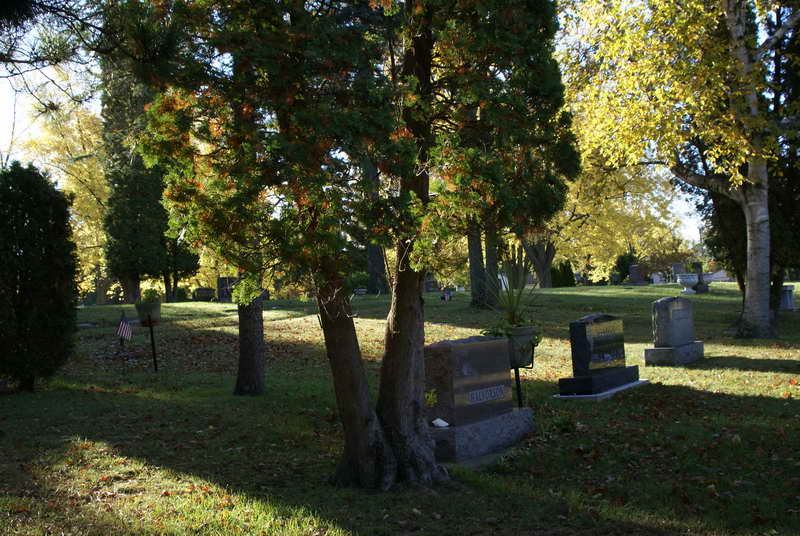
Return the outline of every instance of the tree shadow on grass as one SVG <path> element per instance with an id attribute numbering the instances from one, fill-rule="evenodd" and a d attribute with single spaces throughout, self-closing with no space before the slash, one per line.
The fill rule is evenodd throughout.
<path id="1" fill-rule="evenodd" d="M 705 358 L 689 365 L 689 368 L 703 370 L 731 370 L 782 373 L 800 373 L 800 360 L 793 359 L 748 358 L 729 355 L 730 356 L 713 356 Z"/>
<path id="2" fill-rule="evenodd" d="M 56 503 L 56 527 L 58 512 L 81 517 L 76 526 L 86 525 L 85 534 L 170 534 L 162 522 L 190 515 L 197 508 L 188 499 L 203 497 L 201 482 L 219 485 L 233 495 L 231 515 L 236 516 L 235 505 L 243 500 L 270 506 L 273 517 L 292 523 L 322 522 L 324 528 L 339 528 L 354 534 L 461 534 L 478 531 L 483 534 L 519 534 L 528 531 L 549 535 L 588 534 L 670 534 L 629 520 L 608 521 L 577 510 L 561 497 L 550 496 L 535 487 L 509 496 L 506 482 L 482 481 L 486 474 L 468 473 L 437 489 L 402 488 L 387 494 L 333 489 L 324 478 L 333 472 L 341 439 L 337 425 L 326 419 L 325 411 L 308 405 L 313 399 L 306 390 L 303 403 L 297 404 L 297 385 L 286 384 L 274 385 L 267 397 L 239 399 L 224 396 L 166 401 L 109 391 L 53 390 L 29 397 L 41 399 L 34 403 L 58 402 L 58 410 L 25 432 L 40 437 L 50 434 L 44 443 L 47 453 L 22 438 L 19 429 L 11 429 L 19 448 L 13 459 L 24 466 L 39 465 L 38 471 L 47 471 L 45 461 L 61 470 L 77 466 L 81 472 L 92 471 L 92 463 L 111 465 L 86 482 L 72 486 L 41 479 L 26 486 L 42 504 Z M 153 479 L 150 468 L 166 469 L 179 480 L 166 488 L 136 492 L 138 484 Z M 138 496 L 143 506 L 140 523 L 126 528 L 131 511 L 115 517 L 116 503 Z M 205 519 L 203 533 L 226 533 L 231 528 L 216 503 Z M 108 455 L 124 461 L 121 476 L 104 481 L 104 474 L 116 474 Z M 299 534 L 325 534 L 310 526 Z M 17 513 L 21 519 L 34 516 L 31 510 Z M 280 524 L 266 528 L 280 535 Z M 184 491 L 192 482 L 199 485 L 191 492 Z M 23 457 L 33 452 L 39 463 Z M 185 526 L 180 532 L 192 532 L 191 526 Z M 76 409 L 84 408 L 84 415 L 77 416 Z M 62 435 L 51 435 L 56 426 Z M 7 481 L 14 486 L 14 474 Z"/>
<path id="3" fill-rule="evenodd" d="M 68 379 L 39 394 L 5 398 L 0 424 L 7 432 L 0 445 L 9 458 L 7 486 L 37 472 L 91 471 L 92 455 L 105 465 L 84 490 L 64 495 L 65 483 L 45 478 L 22 482 L 23 491 L 36 491 L 39 502 L 76 500 L 85 506 L 76 514 L 99 526 L 85 533 L 143 534 L 190 533 L 194 528 L 168 529 L 158 523 L 210 507 L 205 525 L 197 533 L 226 533 L 231 515 L 243 524 L 246 514 L 219 503 L 193 503 L 204 496 L 202 491 L 182 492 L 188 483 L 213 483 L 263 509 L 268 508 L 284 523 L 302 523 L 314 518 L 328 528 L 363 534 L 641 534 L 730 533 L 793 527 L 791 481 L 774 482 L 795 459 L 797 443 L 783 429 L 797 409 L 778 399 L 714 394 L 680 386 L 652 385 L 622 393 L 600 404 L 577 404 L 554 400 L 541 393 L 553 391 L 551 382 L 528 381 L 525 386 L 537 413 L 538 432 L 498 464 L 483 472 L 457 471 L 452 483 L 430 490 L 403 487 L 386 495 L 330 487 L 325 480 L 334 470 L 343 441 L 326 369 L 297 366 L 287 360 L 272 362 L 264 397 L 231 397 L 232 377 L 219 384 L 211 374 L 200 372 L 162 376 L 141 371 L 120 378 L 108 373 L 96 382 Z M 156 506 L 138 511 L 141 525 L 126 529 L 130 512 L 115 514 L 117 500 L 121 510 L 132 496 Z M 148 489 L 155 468 L 167 469 L 172 478 L 167 489 Z M 140 484 L 144 491 L 119 494 L 129 480 Z M 295 357 L 318 352 L 317 346 L 296 347 Z M 117 458 L 132 467 L 121 472 L 114 465 Z M 111 510 L 94 507 L 101 496 Z M 104 482 L 104 472 L 123 475 Z M 278 535 L 284 525 L 266 527 Z M 303 534 L 319 534 L 311 525 Z M 227 518 L 218 510 L 231 509 Z"/>

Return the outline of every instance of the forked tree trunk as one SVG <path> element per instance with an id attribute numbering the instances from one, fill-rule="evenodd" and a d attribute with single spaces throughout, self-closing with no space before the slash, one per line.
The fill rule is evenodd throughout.
<path id="1" fill-rule="evenodd" d="M 264 391 L 265 366 L 262 299 L 260 295 L 249 304 L 237 306 L 239 324 L 239 357 L 237 379 L 233 395 L 261 395 Z"/>
<path id="2" fill-rule="evenodd" d="M 397 475 L 399 480 L 429 485 L 447 478 L 447 471 L 436 462 L 434 455 L 434 443 L 430 435 L 424 412 L 424 318 L 422 293 L 424 273 L 413 270 L 410 265 L 410 250 L 414 245 L 400 240 L 397 252 L 397 273 L 393 290 L 391 306 L 387 320 L 385 340 L 385 351 L 381 372 L 380 393 L 377 409 L 387 438 L 397 460 Z"/>
<path id="3" fill-rule="evenodd" d="M 397 476 L 399 480 L 427 485 L 447 479 L 447 471 L 435 461 L 434 446 L 424 414 L 424 320 L 422 296 L 424 273 L 414 270 L 411 265 L 411 255 L 417 230 L 412 224 L 400 230 L 400 237 L 397 242 L 396 276 L 393 283 L 391 308 L 387 319 L 384 355 L 381 372 L 379 397 L 377 409 L 385 434 L 397 460 Z M 412 193 L 426 205 L 429 199 L 428 158 L 433 139 L 429 114 L 433 97 L 432 74 L 433 51 L 435 42 L 432 26 L 434 4 L 406 2 L 405 7 L 409 27 L 413 28 L 405 53 L 401 74 L 403 79 L 415 79 L 418 102 L 408 98 L 402 112 L 403 121 L 413 136 L 417 147 L 417 160 L 413 170 L 401 177 L 400 199 L 410 198 Z"/>
<path id="4" fill-rule="evenodd" d="M 498 277 L 498 237 L 497 226 L 492 222 L 487 221 L 485 224 L 485 303 L 489 308 L 497 306 L 500 287 Z"/>
<path id="5" fill-rule="evenodd" d="M 530 243 L 526 241 L 522 241 L 523 246 L 527 256 L 533 265 L 540 288 L 552 288 L 552 265 L 556 250 L 555 245 L 549 240 L 541 240 L 534 243 Z"/>
<path id="6" fill-rule="evenodd" d="M 730 92 L 730 109 L 738 121 L 745 126 L 744 133 L 749 141 L 747 149 L 750 156 L 747 161 L 747 181 L 740 189 L 739 199 L 746 218 L 747 234 L 747 264 L 745 300 L 739 330 L 739 336 L 763 338 L 774 336 L 770 318 L 769 299 L 770 277 L 770 237 L 768 195 L 769 179 L 767 162 L 763 155 L 767 141 L 767 131 L 763 125 L 767 113 L 762 92 L 752 80 L 760 68 L 759 59 L 751 52 L 751 43 L 755 37 L 749 17 L 749 4 L 741 0 L 725 0 L 725 19 L 729 35 L 729 44 L 734 66 L 743 84 L 739 90 Z"/>
<path id="7" fill-rule="evenodd" d="M 332 482 L 337 485 L 355 485 L 366 488 L 387 490 L 392 486 L 396 477 L 396 459 L 386 440 L 375 410 L 370 406 L 368 379 L 364 368 L 348 298 L 342 290 L 342 280 L 331 282 L 319 292 L 317 300 L 327 354 L 331 368 L 338 411 L 343 425 L 345 442 L 343 454 Z"/>
<path id="8" fill-rule="evenodd" d="M 469 267 L 471 298 L 470 306 L 482 308 L 486 307 L 486 275 L 484 266 L 481 233 L 480 226 L 474 220 L 469 223 L 467 235 L 468 243 Z"/>

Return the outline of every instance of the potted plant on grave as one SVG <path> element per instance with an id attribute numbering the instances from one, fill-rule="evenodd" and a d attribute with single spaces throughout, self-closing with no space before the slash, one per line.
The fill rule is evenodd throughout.
<path id="1" fill-rule="evenodd" d="M 501 313 L 501 319 L 495 326 L 481 331 L 486 336 L 507 337 L 509 345 L 510 367 L 515 369 L 533 366 L 534 351 L 541 339 L 537 328 L 533 322 L 531 311 L 534 296 L 533 289 L 526 289 L 526 280 L 531 266 L 522 254 L 504 259 L 502 273 L 498 282 L 489 285 L 489 289 L 496 298 L 496 310 Z"/>
<path id="2" fill-rule="evenodd" d="M 160 315 L 161 297 L 158 291 L 154 289 L 146 289 L 142 294 L 141 299 L 135 303 L 137 313 L 141 326 L 148 326 L 152 320 L 153 325 L 157 325 L 160 320 Z"/>

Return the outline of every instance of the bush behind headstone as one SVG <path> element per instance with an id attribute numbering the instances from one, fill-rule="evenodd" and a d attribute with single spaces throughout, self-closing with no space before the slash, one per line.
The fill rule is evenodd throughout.
<path id="1" fill-rule="evenodd" d="M 0 172 L 0 296 L 0 375 L 7 375 L 17 380 L 21 389 L 33 390 L 35 379 L 52 375 L 73 353 L 76 325 L 77 288 L 75 283 L 76 267 L 75 246 L 70 237 L 69 210 L 70 200 L 52 184 L 44 174 L 32 166 L 24 167 L 15 161 L 10 167 Z"/>
<path id="2" fill-rule="evenodd" d="M 574 272 L 569 261 L 562 261 L 561 263 L 555 264 L 551 268 L 552 287 L 556 288 L 561 287 L 574 287 L 576 284 Z"/>

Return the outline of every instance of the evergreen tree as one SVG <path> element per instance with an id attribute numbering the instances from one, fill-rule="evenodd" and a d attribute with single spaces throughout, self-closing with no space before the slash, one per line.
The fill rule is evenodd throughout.
<path id="1" fill-rule="evenodd" d="M 105 172 L 110 191 L 104 222 L 107 238 L 105 250 L 109 273 L 120 280 L 127 303 L 131 303 L 139 298 L 139 286 L 141 279 L 146 277 L 159 278 L 169 269 L 165 239 L 168 223 L 167 213 L 160 203 L 164 186 L 162 172 L 157 168 L 147 169 L 136 149 L 135 141 L 142 132 L 144 108 L 150 98 L 147 88 L 136 80 L 122 64 L 106 58 L 101 64 L 103 68 L 103 94 L 102 99 L 103 137 L 107 158 Z"/>
<path id="2" fill-rule="evenodd" d="M 32 166 L 25 168 L 15 161 L 9 168 L 0 172 L 0 270 L 4 276 L 0 280 L 0 374 L 7 374 L 18 380 L 21 389 L 33 391 L 36 378 L 51 376 L 72 354 L 74 345 L 73 336 L 76 329 L 76 265 L 75 246 L 70 237 L 69 212 L 70 200 L 51 183 L 44 174 Z"/>

